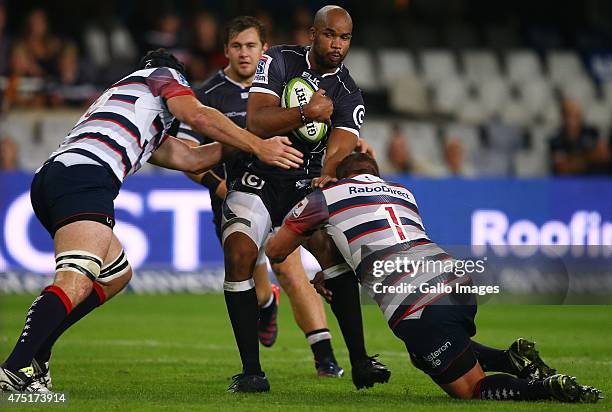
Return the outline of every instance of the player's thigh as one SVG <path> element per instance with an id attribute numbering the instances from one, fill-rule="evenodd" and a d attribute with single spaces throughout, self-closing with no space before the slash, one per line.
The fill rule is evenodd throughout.
<path id="1" fill-rule="evenodd" d="M 56 256 L 62 253 L 73 250 L 83 250 L 100 257 L 101 262 L 108 253 L 111 241 L 114 236 L 111 228 L 98 222 L 86 220 L 71 223 L 60 228 L 56 231 L 54 240 L 55 252 Z"/>
<path id="2" fill-rule="evenodd" d="M 254 194 L 232 190 L 227 196 L 223 205 L 222 234 L 222 240 L 226 266 L 245 268 L 252 271 L 258 258 L 261 249 L 271 229 L 271 220 L 266 207 L 260 197 Z"/>

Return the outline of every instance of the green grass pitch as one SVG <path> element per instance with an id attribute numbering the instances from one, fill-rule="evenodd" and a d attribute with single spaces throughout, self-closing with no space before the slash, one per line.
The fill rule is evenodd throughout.
<path id="1" fill-rule="evenodd" d="M 225 393 L 232 374 L 239 373 L 239 358 L 221 294 L 143 296 L 124 294 L 95 311 L 65 334 L 56 347 L 52 361 L 52 374 L 55 390 L 69 394 L 69 404 L 53 406 L 55 410 L 95 411 L 100 410 L 140 411 L 163 410 L 172 411 L 195 410 L 339 410 L 480 411 L 484 410 L 509 411 L 612 410 L 612 401 L 605 399 L 596 405 L 571 405 L 548 402 L 531 403 L 478 401 L 459 401 L 450 399 L 423 374 L 410 364 L 402 343 L 392 335 L 376 306 L 363 306 L 367 346 L 370 353 L 381 353 L 380 360 L 392 370 L 391 383 L 360 391 L 355 390 L 348 375 L 338 380 L 316 378 L 311 353 L 303 335 L 294 323 L 286 296 L 282 296 L 279 316 L 280 334 L 274 347 L 261 349 L 263 366 L 271 382 L 271 393 L 250 395 Z M 477 339 L 486 344 L 505 348 L 518 336 L 536 339 L 542 356 L 550 365 L 579 378 L 579 382 L 598 386 L 608 397 L 612 397 L 612 383 L 609 372 L 612 365 L 612 306 L 503 306 L 485 305 L 479 308 Z M 6 357 L 23 325 L 23 316 L 33 297 L 0 295 L 0 358 Z M 328 312 L 335 350 L 341 365 L 348 368 L 347 353 L 334 317 Z M 43 410 L 50 406 L 2 406 L 3 410 Z"/>

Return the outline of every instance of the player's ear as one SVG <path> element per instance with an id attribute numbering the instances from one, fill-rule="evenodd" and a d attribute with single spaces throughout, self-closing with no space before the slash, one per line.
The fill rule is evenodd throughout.
<path id="1" fill-rule="evenodd" d="M 229 59 L 229 52 L 228 54 L 229 49 L 228 44 L 225 44 L 224 47 L 224 53 L 225 57 Z"/>
<path id="2" fill-rule="evenodd" d="M 316 30 L 314 26 L 309 28 L 309 38 L 311 43 L 313 43 L 315 39 L 316 34 Z"/>
<path id="3" fill-rule="evenodd" d="M 265 43 L 264 43 L 262 48 L 263 52 L 266 52 L 268 50 L 269 46 L 267 42 Z"/>

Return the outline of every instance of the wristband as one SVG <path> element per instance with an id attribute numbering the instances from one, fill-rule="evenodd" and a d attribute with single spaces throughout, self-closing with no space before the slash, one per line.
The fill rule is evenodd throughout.
<path id="1" fill-rule="evenodd" d="M 215 194 L 218 187 L 222 182 L 222 179 L 218 178 L 214 173 L 208 172 L 201 177 L 200 184 L 206 187 L 213 194 Z"/>

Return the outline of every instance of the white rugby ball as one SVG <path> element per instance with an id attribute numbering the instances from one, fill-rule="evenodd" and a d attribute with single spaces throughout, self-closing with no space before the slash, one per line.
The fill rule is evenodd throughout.
<path id="1" fill-rule="evenodd" d="M 307 104 L 316 90 L 314 86 L 304 78 L 296 77 L 289 81 L 283 91 L 283 95 L 281 101 L 282 108 L 292 108 Z M 297 137 L 310 143 L 317 143 L 326 136 L 328 126 L 326 123 L 315 121 L 310 121 L 301 127 L 292 131 Z"/>

